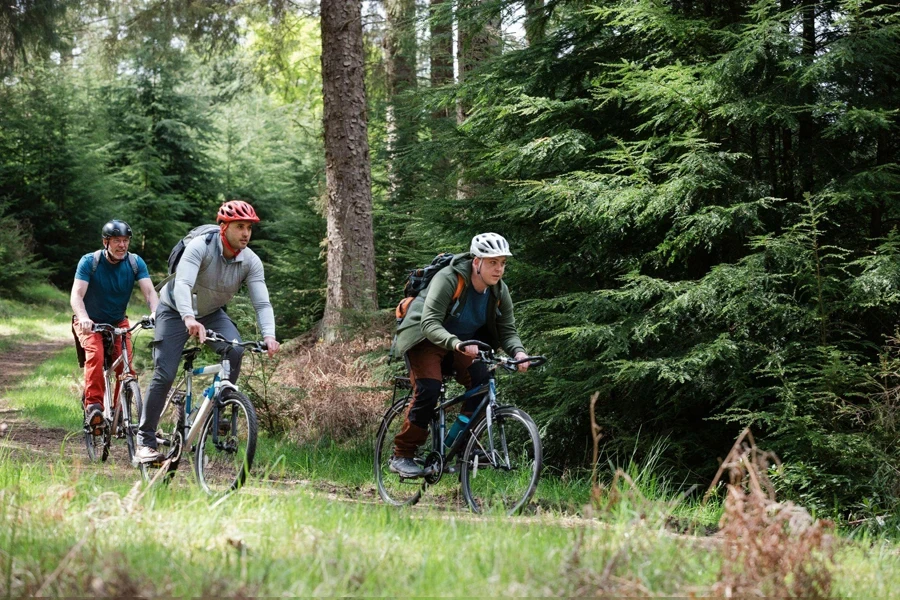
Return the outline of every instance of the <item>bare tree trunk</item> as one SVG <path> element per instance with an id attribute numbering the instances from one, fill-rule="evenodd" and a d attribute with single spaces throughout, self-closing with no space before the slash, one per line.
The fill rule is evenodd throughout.
<path id="1" fill-rule="evenodd" d="M 432 87 L 439 87 L 453 82 L 453 46 L 451 0 L 430 0 L 429 28 L 430 32 L 430 81 Z M 442 116 L 449 116 L 448 112 Z"/>
<path id="2" fill-rule="evenodd" d="M 531 46 L 542 41 L 544 37 L 546 21 L 544 17 L 544 0 L 524 0 L 525 18 L 524 30 L 527 44 Z"/>
<path id="3" fill-rule="evenodd" d="M 322 61 L 327 200 L 326 209 L 327 231 L 327 289 L 325 313 L 323 323 L 325 340 L 328 344 L 339 338 L 342 327 L 347 324 L 350 313 L 372 311 L 377 307 L 376 298 L 370 162 L 367 135 L 367 122 L 361 13 L 359 0 L 321 0 Z"/>
<path id="4" fill-rule="evenodd" d="M 500 52 L 500 21 L 499 14 L 486 14 L 482 6 L 482 0 L 459 0 L 457 14 L 457 59 L 460 84 L 465 83 L 468 74 L 482 61 Z M 464 201 L 469 199 L 475 194 L 471 184 L 466 179 L 463 166 L 461 164 L 457 190 L 457 198 Z M 467 118 L 469 108 L 464 98 L 458 97 L 456 105 L 457 125 L 462 125 Z M 465 94 L 464 90 L 460 93 Z"/>
<path id="5" fill-rule="evenodd" d="M 387 28 L 384 41 L 386 72 L 389 101 L 387 111 L 388 155 L 389 153 L 388 172 L 392 201 L 401 202 L 408 199 L 410 191 L 407 179 L 404 175 L 403 169 L 398 167 L 398 152 L 403 149 L 408 149 L 415 141 L 417 128 L 414 116 L 405 107 L 408 101 L 402 94 L 416 87 L 416 72 L 415 0 L 385 0 L 384 4 L 387 17 Z"/>
<path id="6" fill-rule="evenodd" d="M 814 174 L 815 124 L 813 120 L 812 107 L 816 98 L 815 88 L 810 84 L 804 84 L 800 91 L 800 101 L 805 105 L 798 115 L 798 146 L 801 193 L 812 193 L 814 184 Z M 811 2 L 801 8 L 802 20 L 802 48 L 801 52 L 804 67 L 811 67 L 815 59 L 816 45 L 815 24 L 816 2 Z"/>

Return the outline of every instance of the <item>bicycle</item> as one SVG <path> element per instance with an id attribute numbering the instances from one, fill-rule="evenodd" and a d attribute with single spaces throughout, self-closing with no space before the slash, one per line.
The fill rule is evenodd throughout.
<path id="1" fill-rule="evenodd" d="M 495 374 L 498 367 L 513 372 L 520 363 L 529 362 L 536 367 L 546 363 L 546 356 L 532 356 L 517 360 L 495 356 L 491 346 L 478 341 L 465 341 L 462 345 L 478 345 L 479 359 L 487 365 L 489 376 L 487 383 L 447 400 L 446 395 L 447 376 L 443 378 L 434 418 L 429 428 L 429 437 L 419 449 L 414 459 L 423 469 L 422 476 L 407 478 L 389 471 L 389 463 L 393 455 L 393 440 L 402 427 L 413 393 L 408 377 L 396 377 L 391 407 L 386 411 L 378 431 L 375 446 L 375 476 L 380 496 L 387 503 L 399 506 L 416 504 L 426 489 L 437 484 L 445 473 L 458 473 L 465 501 L 474 513 L 501 511 L 511 515 L 521 510 L 529 501 L 536 490 L 542 465 L 542 446 L 537 426 L 526 412 L 516 407 L 498 404 Z M 447 434 L 446 410 L 470 398 L 482 394 L 484 398 L 449 446 L 444 445 Z M 459 459 L 455 465 L 448 466 L 454 458 Z"/>
<path id="2" fill-rule="evenodd" d="M 133 459 L 135 451 L 135 436 L 137 424 L 142 407 L 141 394 L 136 375 L 132 368 L 126 336 L 138 328 L 153 329 L 153 322 L 146 316 L 130 328 L 120 328 L 110 324 L 95 323 L 91 330 L 102 334 L 104 345 L 104 378 L 105 386 L 102 425 L 93 428 L 85 422 L 83 429 L 87 453 L 90 460 L 105 462 L 108 458 L 113 438 L 125 440 L 130 463 Z M 117 341 L 121 341 L 121 353 L 115 361 L 111 361 L 112 351 Z M 122 368 L 121 376 L 116 374 L 116 370 L 121 364 Z M 117 382 L 120 386 L 118 395 L 114 392 Z"/>
<path id="3" fill-rule="evenodd" d="M 202 345 L 182 350 L 184 374 L 180 382 L 170 389 L 163 408 L 157 432 L 157 442 L 164 460 L 153 464 L 138 463 L 144 481 L 152 481 L 152 469 L 158 466 L 166 480 L 170 479 L 179 465 L 185 449 L 193 454 L 193 469 L 199 485 L 209 495 L 220 495 L 236 490 L 242 486 L 252 465 L 257 441 L 257 417 L 252 403 L 229 379 L 231 362 L 223 355 L 221 363 L 194 367 L 194 363 L 202 349 Z M 214 331 L 206 329 L 206 340 L 223 342 L 230 346 L 240 346 L 253 352 L 261 353 L 266 351 L 266 343 L 258 341 L 240 342 L 236 340 L 229 341 Z M 213 375 L 213 382 L 203 391 L 200 405 L 194 408 L 193 378 Z"/>

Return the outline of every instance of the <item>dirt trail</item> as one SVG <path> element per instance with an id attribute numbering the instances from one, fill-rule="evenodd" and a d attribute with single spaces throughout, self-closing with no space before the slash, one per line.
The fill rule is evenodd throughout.
<path id="1" fill-rule="evenodd" d="M 0 448 L 35 457 L 49 458 L 63 456 L 79 464 L 87 460 L 79 427 L 75 426 L 67 429 L 44 427 L 24 418 L 19 411 L 10 407 L 5 395 L 7 390 L 34 372 L 39 365 L 69 344 L 67 339 L 22 345 L 0 354 Z M 259 485 L 248 485 L 241 492 L 250 495 L 297 494 L 324 496 L 332 501 L 358 504 L 381 504 L 374 485 L 357 487 L 337 485 L 326 481 L 273 479 Z M 469 513 L 461 497 L 434 497 L 427 494 L 416 508 L 433 513 L 447 512 L 442 518 L 454 519 L 479 520 L 484 518 Z M 545 524 L 551 522 L 562 527 L 601 526 L 598 520 L 574 515 L 552 515 L 548 513 L 521 517 L 516 522 Z M 127 461 L 124 444 L 113 444 L 111 459 L 103 465 L 107 469 L 112 468 L 116 476 L 138 477 Z M 183 465 L 182 481 L 175 485 L 195 485 L 187 465 Z M 701 535 L 697 543 L 705 543 Z M 682 535 L 670 531 L 669 535 Z M 719 542 L 710 538 L 711 543 Z"/>
<path id="2" fill-rule="evenodd" d="M 59 455 L 62 448 L 66 455 L 76 455 L 81 449 L 80 440 L 72 437 L 73 430 L 42 427 L 25 419 L 18 410 L 11 408 L 5 395 L 8 389 L 32 373 L 39 365 L 64 348 L 69 342 L 65 340 L 53 340 L 28 344 L 21 344 L 0 354 L 0 448 L 9 448 L 15 451 L 23 451 L 43 455 Z"/>

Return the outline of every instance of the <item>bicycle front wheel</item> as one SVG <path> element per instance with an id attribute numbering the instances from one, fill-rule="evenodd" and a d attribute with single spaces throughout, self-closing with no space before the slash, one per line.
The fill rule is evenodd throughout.
<path id="1" fill-rule="evenodd" d="M 199 485 L 209 494 L 220 495 L 240 488 L 244 483 L 252 465 L 257 441 L 257 417 L 253 405 L 245 395 L 232 389 L 226 389 L 218 400 L 218 409 L 212 411 L 202 426 L 194 457 L 194 469 Z"/>
<path id="2" fill-rule="evenodd" d="M 109 424 L 105 420 L 101 425 L 93 426 L 83 423 L 83 434 L 85 443 L 85 447 L 89 461 L 94 462 L 106 461 L 109 454 L 110 433 Z M 84 405 L 84 394 L 82 394 L 81 401 L 82 408 Z"/>
<path id="3" fill-rule="evenodd" d="M 379 493 L 382 499 L 387 503 L 398 506 L 416 504 L 421 497 L 425 484 L 423 479 L 410 479 L 402 478 L 390 470 L 390 463 L 394 454 L 394 438 L 400 432 L 405 420 L 408 406 L 412 396 L 398 400 L 390 407 L 384 416 L 376 438 L 374 461 L 374 472 Z M 432 446 L 430 434 L 428 440 L 421 446 L 414 459 L 420 466 L 424 466 L 426 454 Z"/>
<path id="4" fill-rule="evenodd" d="M 466 500 L 473 512 L 502 512 L 511 515 L 521 510 L 532 497 L 536 489 L 542 464 L 542 447 L 537 427 L 529 415 L 516 407 L 500 407 L 494 411 L 491 423 L 484 418 L 476 425 L 465 449 L 461 475 L 462 488 Z"/>
<path id="5" fill-rule="evenodd" d="M 131 380 L 123 385 L 120 394 L 120 401 L 116 412 L 120 412 L 118 419 L 114 419 L 124 434 L 128 454 L 129 462 L 133 462 L 136 448 L 136 432 L 139 421 L 142 408 L 142 404 L 141 393 L 137 381 Z"/>

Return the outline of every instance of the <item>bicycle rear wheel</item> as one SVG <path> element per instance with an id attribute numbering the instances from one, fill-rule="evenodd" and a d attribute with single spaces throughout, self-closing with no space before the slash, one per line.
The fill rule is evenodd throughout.
<path id="1" fill-rule="evenodd" d="M 537 426 L 526 412 L 514 407 L 500 407 L 494 411 L 490 429 L 486 419 L 482 419 L 474 428 L 465 450 L 461 476 L 463 492 L 469 506 L 475 513 L 490 512 L 516 513 L 526 505 L 536 490 L 542 464 L 542 448 Z"/>
<path id="2" fill-rule="evenodd" d="M 144 480 L 148 482 L 157 474 L 159 468 L 165 468 L 166 472 L 162 477 L 166 483 L 170 480 L 179 466 L 183 449 L 183 435 L 185 418 L 184 413 L 185 391 L 182 380 L 180 385 L 172 388 L 167 397 L 156 431 L 157 445 L 158 450 L 165 457 L 161 465 L 155 466 L 150 464 L 142 463 L 138 465 Z"/>
<path id="3" fill-rule="evenodd" d="M 110 429 L 109 424 L 105 420 L 102 425 L 95 427 L 91 427 L 85 424 L 83 430 L 86 449 L 88 457 L 91 462 L 104 462 L 108 459 L 110 443 Z"/>
<path id="4" fill-rule="evenodd" d="M 412 505 L 418 502 L 425 488 L 425 479 L 401 479 L 399 475 L 390 471 L 389 466 L 394 454 L 394 438 L 400 431 L 404 423 L 408 405 L 411 400 L 411 396 L 399 400 L 390 407 L 383 417 L 376 439 L 374 455 L 374 472 L 379 493 L 382 499 L 387 503 L 398 506 L 407 505 Z M 422 467 L 425 463 L 425 457 L 432 446 L 430 432 L 429 437 L 420 448 L 414 460 Z"/>
<path id="5" fill-rule="evenodd" d="M 232 389 L 226 389 L 218 400 L 218 410 L 212 410 L 202 427 L 194 456 L 194 469 L 199 484 L 203 490 L 212 495 L 224 494 L 237 489 L 243 485 L 252 466 L 257 440 L 257 417 L 253 405 L 245 395 Z"/>

